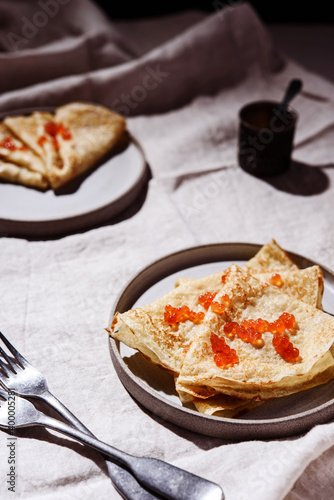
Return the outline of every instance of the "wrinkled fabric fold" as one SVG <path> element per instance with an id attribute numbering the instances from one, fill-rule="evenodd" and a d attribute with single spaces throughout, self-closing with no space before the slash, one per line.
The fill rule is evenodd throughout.
<path id="1" fill-rule="evenodd" d="M 108 66 L 102 65 L 97 69 L 88 62 L 99 60 L 101 49 L 97 48 L 92 58 L 87 40 L 84 46 L 78 46 L 78 53 L 69 54 L 70 59 L 74 57 L 75 61 L 73 69 L 66 67 L 66 57 L 63 65 L 64 73 L 60 74 L 61 65 L 57 63 L 51 74 L 54 80 L 42 82 L 54 57 L 57 62 L 60 55 L 48 53 L 48 65 L 37 65 L 45 47 L 38 50 L 28 49 L 29 42 L 21 52 L 28 52 L 26 66 L 36 59 L 36 65 L 42 72 L 41 76 L 33 67 L 28 71 L 34 75 L 34 80 L 28 88 L 12 90 L 11 81 L 20 81 L 20 75 L 14 75 L 14 67 L 17 54 L 6 53 L 1 65 L 6 73 L 6 65 L 8 72 L 2 89 L 10 91 L 0 99 L 0 110 L 7 110 L 15 107 L 30 107 L 36 105 L 56 105 L 75 98 L 94 101 L 109 106 L 127 116 L 163 112 L 184 105 L 200 94 L 213 94 L 224 88 L 231 88 L 246 77 L 248 73 L 256 68 L 265 75 L 277 72 L 284 62 L 274 53 L 272 43 L 267 31 L 253 11 L 246 4 L 243 9 L 227 8 L 224 16 L 212 15 L 160 46 L 154 48 L 138 59 L 124 58 L 116 64 L 119 48 L 111 47 L 111 60 Z M 24 79 L 26 75 L 27 67 L 23 67 Z M 69 47 L 74 43 L 69 36 Z M 248 43 L 250 35 L 253 43 Z M 25 79 L 22 86 L 27 87 Z"/>

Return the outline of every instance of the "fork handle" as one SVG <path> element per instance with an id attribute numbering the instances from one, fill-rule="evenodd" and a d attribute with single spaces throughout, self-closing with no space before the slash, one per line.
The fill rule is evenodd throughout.
<path id="1" fill-rule="evenodd" d="M 107 456 L 106 464 L 109 475 L 116 489 L 125 500 L 157 500 L 158 497 L 143 489 L 133 476 L 129 472 L 118 465 L 110 461 Z M 95 437 L 74 414 L 49 391 L 45 391 L 39 395 L 39 399 L 43 400 L 74 427 L 79 430 L 92 437 Z"/>
<path id="2" fill-rule="evenodd" d="M 147 488 L 169 500 L 223 500 L 224 496 L 222 490 L 219 485 L 188 472 L 158 459 L 133 456 L 109 445 L 84 432 L 78 430 L 62 422 L 40 413 L 37 424 L 47 427 L 60 432 L 73 438 L 108 456 L 117 463 L 129 469 L 139 482 Z"/>
<path id="3" fill-rule="evenodd" d="M 45 391 L 37 397 L 45 402 L 51 407 L 61 416 L 66 420 L 71 423 L 71 425 L 84 432 L 87 434 L 93 435 L 75 415 L 59 400 L 49 391 Z"/>

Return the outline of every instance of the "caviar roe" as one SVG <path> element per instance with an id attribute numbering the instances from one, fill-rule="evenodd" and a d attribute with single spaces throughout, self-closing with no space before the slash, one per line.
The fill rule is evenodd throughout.
<path id="1" fill-rule="evenodd" d="M 278 333 L 282 333 L 284 332 L 286 328 L 284 322 L 280 319 L 278 319 L 273 322 L 269 323 L 268 330 L 270 333 L 274 334 Z"/>
<path id="2" fill-rule="evenodd" d="M 51 136 L 51 142 L 55 150 L 59 150 L 59 143 L 57 137 L 59 135 L 65 140 L 70 140 L 72 137 L 71 132 L 60 123 L 49 121 L 44 126 L 44 130 L 46 135 L 40 136 L 37 142 L 42 147 L 47 140 L 47 136 Z"/>
<path id="3" fill-rule="evenodd" d="M 270 283 L 271 284 L 277 287 L 282 287 L 284 283 L 283 282 L 281 275 L 277 273 L 273 273 L 269 281 Z"/>
<path id="4" fill-rule="evenodd" d="M 283 321 L 287 330 L 292 331 L 296 328 L 296 323 L 294 315 L 286 312 L 282 313 L 279 318 Z"/>
<path id="5" fill-rule="evenodd" d="M 289 362 L 293 362 L 297 360 L 299 356 L 299 350 L 295 347 L 293 345 L 288 336 L 279 334 L 274 334 L 272 343 L 275 349 L 278 353 L 285 361 Z"/>
<path id="6" fill-rule="evenodd" d="M 299 356 L 299 350 L 294 347 L 287 334 L 285 334 L 286 330 L 292 332 L 296 327 L 295 315 L 285 312 L 278 317 L 278 319 L 273 322 L 269 322 L 261 318 L 255 319 L 243 320 L 240 324 L 236 322 L 229 322 L 224 325 L 223 329 L 226 336 L 232 340 L 237 336 L 244 342 L 249 343 L 258 348 L 263 347 L 264 343 L 261 335 L 265 332 L 269 332 L 273 334 L 273 345 L 275 349 L 285 361 L 292 362 L 296 361 Z"/>
<path id="7" fill-rule="evenodd" d="M 177 326 L 180 322 L 184 322 L 189 320 L 195 323 L 200 323 L 204 318 L 204 312 L 198 312 L 193 311 L 187 306 L 182 306 L 177 308 L 172 306 L 169 304 L 165 306 L 164 319 L 168 322 L 170 326 Z"/>
<path id="8" fill-rule="evenodd" d="M 37 145 L 43 146 L 44 144 L 47 140 L 47 139 L 44 135 L 39 137 L 37 143 L 39 144 Z"/>
<path id="9" fill-rule="evenodd" d="M 23 145 L 18 148 L 14 143 L 14 142 L 11 137 L 6 137 L 2 139 L 0 143 L 0 147 L 7 149 L 10 151 L 23 150 L 21 151 L 26 150 L 26 147 Z"/>
<path id="10" fill-rule="evenodd" d="M 226 336 L 233 340 L 236 335 L 244 342 L 253 344 L 256 347 L 261 347 L 264 345 L 262 337 L 262 332 L 259 332 L 256 328 L 256 320 L 245 320 L 240 323 L 234 322 L 229 322 L 224 325 L 223 329 Z"/>
<path id="11" fill-rule="evenodd" d="M 223 328 L 225 335 L 232 340 L 233 340 L 236 334 L 236 328 L 239 326 L 237 322 L 229 322 L 225 324 Z"/>
<path id="12" fill-rule="evenodd" d="M 221 297 L 221 302 L 225 304 L 227 306 L 229 306 L 231 303 L 229 296 L 226 294 Z"/>
<path id="13" fill-rule="evenodd" d="M 230 348 L 230 346 L 226 344 L 224 337 L 220 337 L 212 332 L 210 338 L 212 348 L 214 355 L 214 361 L 218 367 L 229 367 L 235 364 L 239 363 L 239 359 L 237 355 L 235 350 Z"/>
<path id="14" fill-rule="evenodd" d="M 55 122 L 49 121 L 51 122 L 47 122 L 44 126 L 44 129 L 46 133 L 54 137 L 57 135 L 58 131 L 58 124 Z"/>
<path id="15" fill-rule="evenodd" d="M 225 284 L 226 283 L 226 279 L 227 277 L 224 273 L 221 278 L 221 282 Z"/>
<path id="16" fill-rule="evenodd" d="M 214 293 L 206 292 L 206 293 L 200 296 L 199 295 L 198 302 L 207 310 L 208 310 L 214 299 L 216 295 L 216 293 Z"/>
<path id="17" fill-rule="evenodd" d="M 206 293 L 200 296 L 199 295 L 198 301 L 207 311 L 211 305 L 211 311 L 217 314 L 222 314 L 225 312 L 226 306 L 230 304 L 230 301 L 228 295 L 226 295 L 222 296 L 221 301 L 221 302 L 214 301 L 214 297 L 215 298 L 217 294 L 215 293 L 206 292 Z"/>
<path id="18" fill-rule="evenodd" d="M 66 128 L 64 127 L 62 123 L 53 122 L 49 121 L 51 122 L 47 122 L 44 126 L 44 129 L 46 133 L 53 137 L 57 137 L 55 136 L 60 135 L 62 136 L 64 140 L 68 140 L 71 139 L 71 135 L 70 131 Z"/>
<path id="19" fill-rule="evenodd" d="M 223 314 L 225 312 L 226 306 L 224 304 L 214 301 L 213 301 L 211 305 L 211 311 L 217 314 Z"/>

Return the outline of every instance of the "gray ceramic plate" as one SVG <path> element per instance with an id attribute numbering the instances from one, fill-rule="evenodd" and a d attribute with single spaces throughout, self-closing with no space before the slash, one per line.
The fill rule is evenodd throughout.
<path id="1" fill-rule="evenodd" d="M 117 151 L 112 155 L 106 156 L 96 167 L 65 186 L 56 193 L 51 190 L 44 192 L 18 185 L 0 182 L 0 235 L 51 236 L 81 230 L 102 223 L 115 216 L 130 206 L 138 197 L 148 178 L 148 170 L 142 149 L 133 136 L 127 135 Z M 10 115 L 32 113 L 31 109 L 11 111 Z M 52 112 L 53 108 L 40 108 L 39 109 Z"/>
<path id="2" fill-rule="evenodd" d="M 303 433 L 315 425 L 326 422 L 334 418 L 334 380 L 326 384 L 295 395 L 277 399 L 266 403 L 241 418 L 229 419 L 201 414 L 191 405 L 187 407 L 182 405 L 174 389 L 173 377 L 164 371 L 150 364 L 137 352 L 110 338 L 109 344 L 112 361 L 118 376 L 129 393 L 143 406 L 159 417 L 180 427 L 205 435 L 233 440 L 262 439 L 289 436 Z M 255 254 L 263 245 L 239 243 L 228 243 L 195 247 L 172 254 L 150 265 L 130 281 L 117 300 L 111 312 L 111 316 L 117 311 L 123 312 L 131 308 L 153 301 L 173 288 L 176 277 L 200 277 L 226 268 L 233 262 L 241 265 Z M 334 314 L 334 274 L 321 266 L 324 274 L 325 286 L 323 305 L 326 311 Z M 290 255 L 301 269 L 317 263 L 290 251 Z"/>

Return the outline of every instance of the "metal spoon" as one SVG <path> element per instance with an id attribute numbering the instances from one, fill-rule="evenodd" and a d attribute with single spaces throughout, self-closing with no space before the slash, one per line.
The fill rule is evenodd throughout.
<path id="1" fill-rule="evenodd" d="M 300 91 L 302 87 L 302 81 L 299 79 L 294 79 L 292 80 L 291 80 L 288 86 L 284 96 L 278 108 L 281 113 L 284 109 L 285 109 L 288 104 Z"/>

